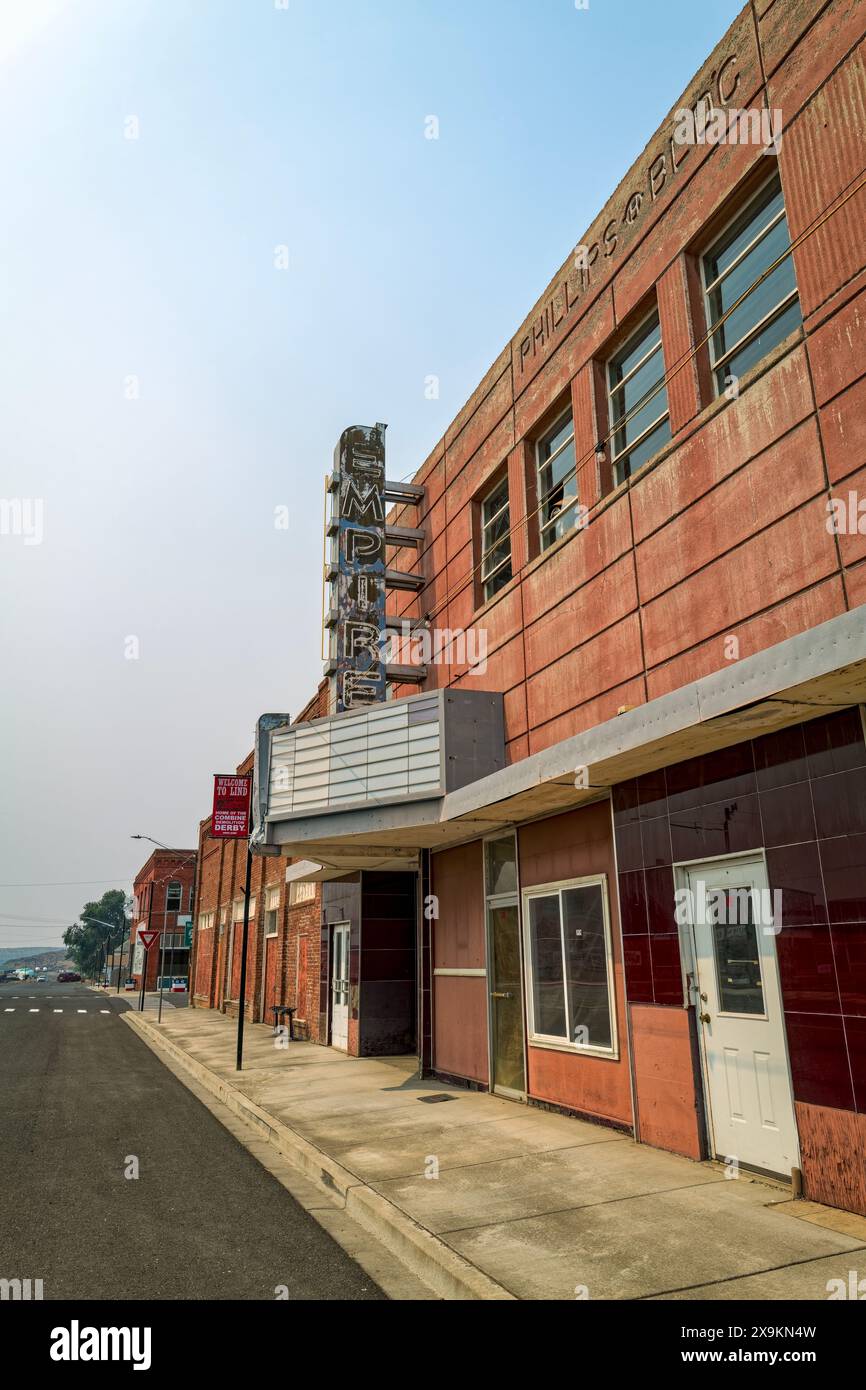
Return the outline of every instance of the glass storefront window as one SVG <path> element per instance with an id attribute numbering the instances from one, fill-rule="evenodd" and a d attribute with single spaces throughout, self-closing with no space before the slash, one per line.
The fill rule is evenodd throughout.
<path id="1" fill-rule="evenodd" d="M 551 1040 L 578 1048 L 611 1052 L 616 1047 L 612 1009 L 611 954 L 605 881 L 603 877 L 534 889 L 524 894 L 530 982 L 532 1036 L 540 1041 Z"/>

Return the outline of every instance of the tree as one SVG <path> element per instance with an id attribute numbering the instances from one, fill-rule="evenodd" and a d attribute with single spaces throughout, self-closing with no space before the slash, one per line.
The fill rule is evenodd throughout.
<path id="1" fill-rule="evenodd" d="M 122 890 L 108 890 L 99 901 L 86 903 L 80 914 L 80 922 L 71 926 L 64 932 L 63 940 L 82 975 L 88 978 L 95 978 L 101 974 L 106 959 L 128 936 L 131 920 L 129 913 L 131 901 Z"/>

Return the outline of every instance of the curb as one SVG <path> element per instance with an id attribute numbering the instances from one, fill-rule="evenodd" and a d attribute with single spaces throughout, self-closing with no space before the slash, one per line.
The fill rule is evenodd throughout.
<path id="1" fill-rule="evenodd" d="M 347 1212 L 445 1300 L 515 1301 L 515 1296 L 456 1252 L 346 1168 L 254 1102 L 166 1036 L 143 1015 L 125 1010 L 120 1016 L 156 1054 L 166 1053 L 235 1115 L 245 1121 L 330 1198 L 340 1198 Z"/>

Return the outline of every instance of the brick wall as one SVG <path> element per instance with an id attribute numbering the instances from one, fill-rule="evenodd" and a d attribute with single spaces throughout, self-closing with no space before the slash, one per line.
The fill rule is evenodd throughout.
<path id="1" fill-rule="evenodd" d="M 866 484 L 866 276 L 862 228 L 866 222 L 866 188 L 793 252 L 804 324 L 741 379 L 738 399 L 712 398 L 701 290 L 695 288 L 700 254 L 743 198 L 771 172 L 776 159 L 754 144 L 676 146 L 671 138 L 675 111 L 708 93 L 716 106 L 780 109 L 784 118 L 778 165 L 792 240 L 805 231 L 862 171 L 866 8 L 849 0 L 779 0 L 743 10 L 580 242 L 590 250 L 590 270 L 580 270 L 571 255 L 415 476 L 428 489 L 423 509 L 395 508 L 392 520 L 426 528 L 423 552 L 394 551 L 388 563 L 424 574 L 422 594 L 392 596 L 398 613 L 431 616 L 435 628 L 484 630 L 488 649 L 487 669 L 476 676 L 457 666 L 431 666 L 427 687 L 449 684 L 504 692 L 508 759 L 514 761 L 671 690 L 780 641 L 866 602 L 866 534 L 833 535 L 827 530 L 828 502 Z M 631 479 L 614 488 L 608 463 L 595 460 L 594 444 L 606 431 L 604 361 L 651 304 L 658 305 L 666 370 L 684 364 L 668 384 L 672 442 Z M 534 445 L 541 428 L 572 404 L 581 501 L 590 508 L 589 523 L 540 554 L 534 492 Z M 476 590 L 478 499 L 502 468 L 509 476 L 514 578 L 486 605 Z"/>
<path id="2" fill-rule="evenodd" d="M 190 897 L 196 883 L 196 850 L 173 851 L 156 849 L 135 877 L 133 889 L 135 905 L 125 961 L 128 976 L 134 979 L 137 986 L 141 986 L 141 973 L 133 971 L 135 941 L 138 930 L 149 928 L 161 933 L 178 931 L 178 917 L 190 914 Z M 146 956 L 146 989 L 151 990 L 157 988 L 160 963 L 160 942 L 156 941 Z M 179 911 L 166 911 L 166 895 L 168 884 L 173 881 L 181 884 L 181 905 Z M 186 974 L 185 956 L 177 955 L 175 962 L 167 955 L 163 964 L 166 973 L 171 963 L 177 965 L 176 973 Z"/>
<path id="3" fill-rule="evenodd" d="M 252 856 L 251 896 L 255 901 L 249 920 L 246 995 L 246 1016 L 255 1021 L 272 1022 L 271 998 L 266 996 L 266 958 L 265 917 L 267 888 L 278 886 L 276 957 L 270 986 L 276 1002 L 296 1008 L 299 1035 L 319 1042 L 318 976 L 320 964 L 320 889 L 313 900 L 290 907 L 285 875 L 288 861 L 280 857 Z M 196 907 L 192 1007 L 215 1008 L 237 1018 L 240 971 L 240 921 L 232 934 L 233 913 L 244 892 L 246 865 L 246 842 L 214 840 L 209 835 L 211 821 L 209 817 L 199 824 L 200 881 Z M 323 680 L 316 693 L 295 722 L 312 719 L 327 714 L 328 685 Z M 240 774 L 252 771 L 252 752 L 235 770 Z M 306 964 L 306 978 L 299 979 L 299 966 Z M 212 912 L 213 926 L 202 925 Z M 220 919 L 224 913 L 225 923 L 221 930 Z"/>

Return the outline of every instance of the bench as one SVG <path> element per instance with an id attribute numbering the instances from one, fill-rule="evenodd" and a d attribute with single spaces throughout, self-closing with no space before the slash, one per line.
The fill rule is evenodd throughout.
<path id="1" fill-rule="evenodd" d="M 290 1041 L 294 1041 L 293 1028 L 293 1018 L 296 1011 L 296 1007 L 281 1005 L 274 1005 L 270 1007 L 274 1017 L 273 1024 L 273 1030 L 274 1034 L 278 1034 L 282 1018 L 288 1017 L 288 1036 Z"/>

